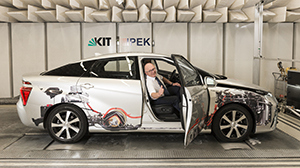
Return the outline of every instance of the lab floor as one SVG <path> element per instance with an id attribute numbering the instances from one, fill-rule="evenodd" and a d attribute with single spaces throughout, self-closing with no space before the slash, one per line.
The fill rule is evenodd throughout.
<path id="1" fill-rule="evenodd" d="M 238 143 L 224 143 L 218 142 L 210 132 L 206 131 L 202 133 L 185 149 L 183 145 L 184 134 L 133 133 L 113 134 L 91 134 L 83 140 L 78 143 L 72 144 L 63 144 L 53 141 L 46 131 L 27 127 L 22 124 L 18 117 L 15 105 L 0 105 L 0 167 L 96 167 L 199 167 L 300 167 L 300 120 L 296 117 L 285 113 L 280 114 L 278 126 L 274 132 L 255 135 L 244 142 Z"/>

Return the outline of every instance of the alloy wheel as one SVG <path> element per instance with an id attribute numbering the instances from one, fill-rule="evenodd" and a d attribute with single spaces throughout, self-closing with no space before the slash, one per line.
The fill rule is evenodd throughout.
<path id="1" fill-rule="evenodd" d="M 243 136 L 247 131 L 249 122 L 246 116 L 242 113 L 236 110 L 232 110 L 224 114 L 221 119 L 220 122 L 219 126 L 221 131 L 224 136 L 230 139 L 232 138 L 236 138 L 237 139 Z"/>

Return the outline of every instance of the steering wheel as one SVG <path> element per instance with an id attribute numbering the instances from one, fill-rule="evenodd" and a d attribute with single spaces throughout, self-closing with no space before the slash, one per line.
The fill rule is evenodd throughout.
<path id="1" fill-rule="evenodd" d="M 170 76 L 169 80 L 171 81 L 175 76 L 176 75 L 175 71 L 176 73 L 176 69 L 174 69 Z"/>

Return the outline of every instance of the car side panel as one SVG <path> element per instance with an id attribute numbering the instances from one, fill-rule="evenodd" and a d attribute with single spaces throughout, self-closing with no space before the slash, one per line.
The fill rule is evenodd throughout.
<path id="1" fill-rule="evenodd" d="M 81 101 L 85 111 L 86 111 L 90 127 L 94 127 L 93 130 L 95 130 L 95 128 L 111 130 L 133 130 L 139 128 L 141 123 L 142 109 L 142 93 L 140 80 L 119 79 L 97 78 L 81 78 L 77 85 L 77 89 L 79 89 L 81 93 Z M 115 125 L 110 122 L 110 125 L 108 120 L 114 120 Z"/>

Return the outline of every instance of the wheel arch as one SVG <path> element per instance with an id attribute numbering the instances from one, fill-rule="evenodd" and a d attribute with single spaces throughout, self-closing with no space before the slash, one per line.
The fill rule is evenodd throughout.
<path id="1" fill-rule="evenodd" d="M 47 110 L 44 116 L 43 121 L 43 126 L 45 130 L 46 128 L 46 122 L 48 117 L 52 110 L 53 110 L 58 107 L 63 106 L 70 106 L 75 108 L 82 112 L 86 118 L 86 121 L 88 122 L 87 116 L 86 115 L 84 111 L 78 106 L 74 104 L 68 103 L 58 103 L 60 104 L 56 104 L 52 106 L 48 109 Z M 88 124 L 88 123 L 85 124 L 89 125 Z"/>
<path id="2" fill-rule="evenodd" d="M 255 115 L 253 111 L 250 107 L 245 104 L 236 102 L 231 102 L 233 103 L 228 103 L 219 108 L 216 112 L 217 114 L 222 109 L 231 105 L 238 105 L 246 109 L 250 114 L 253 120 L 252 123 L 253 121 L 252 125 L 253 123 L 253 127 L 251 131 L 252 134 L 255 133 L 256 127 L 256 119 Z M 214 122 L 215 115 L 214 114 L 212 122 Z M 212 127 L 211 128 L 212 130 Z"/>

